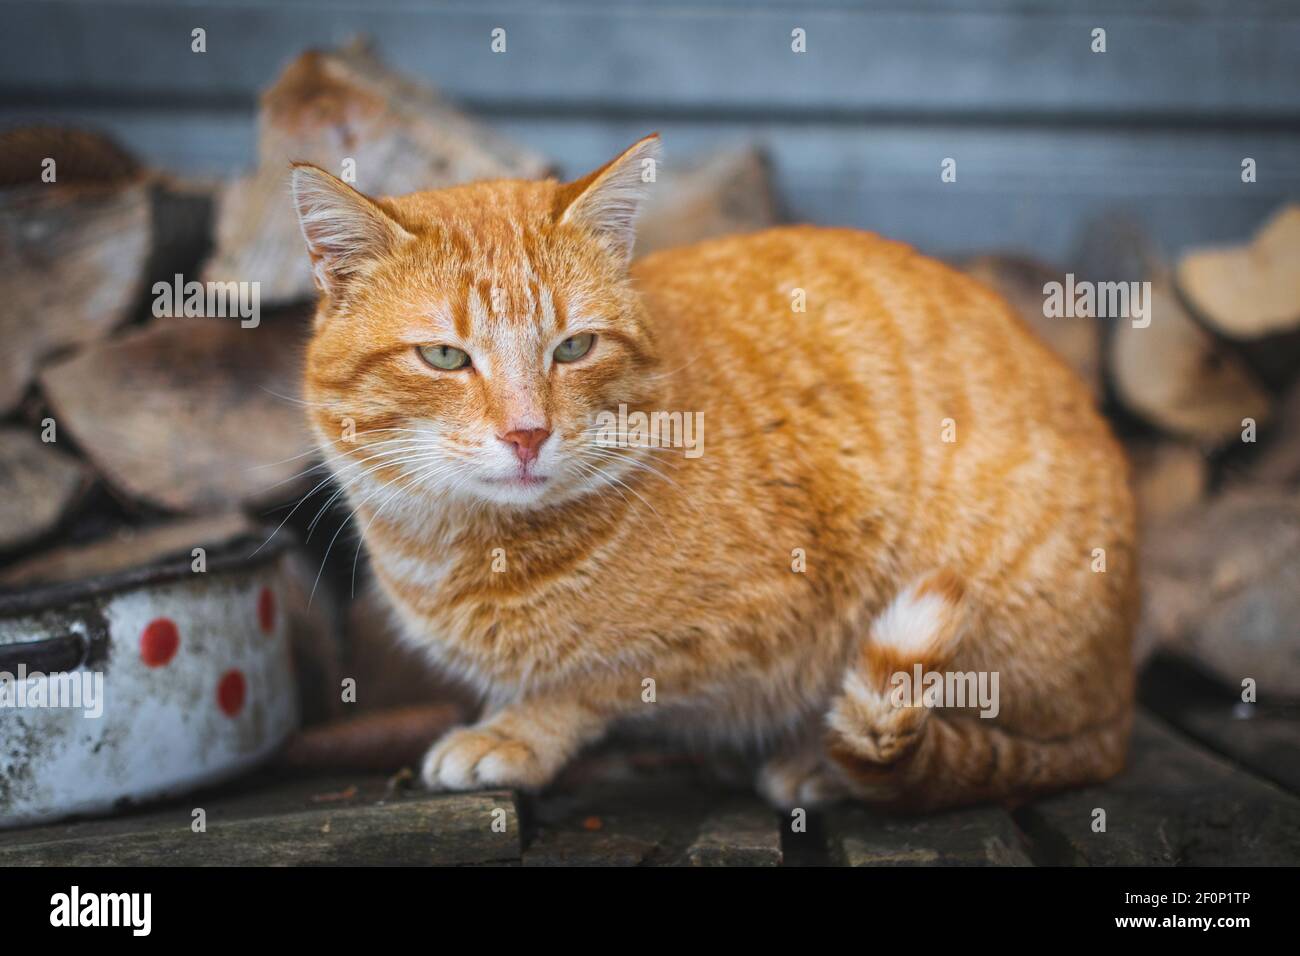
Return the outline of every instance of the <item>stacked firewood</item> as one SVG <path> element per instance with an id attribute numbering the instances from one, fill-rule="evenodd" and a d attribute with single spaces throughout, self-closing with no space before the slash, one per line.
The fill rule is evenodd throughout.
<path id="1" fill-rule="evenodd" d="M 964 266 L 1003 292 L 1024 318 L 1088 381 L 1129 449 L 1142 529 L 1143 614 L 1137 651 L 1142 660 L 1159 648 L 1187 658 L 1234 688 L 1251 679 L 1260 694 L 1300 700 L 1300 375 L 1300 206 L 1286 206 L 1243 243 L 1188 251 L 1170 263 L 1135 223 L 1104 217 L 1085 231 L 1068 268 L 1010 257 L 984 256 Z M 1128 291 L 1148 296 L 1119 315 L 1101 313 L 1103 283 L 1140 283 Z M 1084 306 L 1063 317 L 1050 299 L 1059 287 Z"/>
<path id="2" fill-rule="evenodd" d="M 190 545 L 164 530 L 136 539 L 122 529 L 194 528 L 248 528 L 248 517 L 273 527 L 326 477 L 304 425 L 299 368 L 315 293 L 288 189 L 290 161 L 312 161 L 371 194 L 392 195 L 485 178 L 538 178 L 554 173 L 551 162 L 465 116 L 433 91 L 389 69 L 360 42 L 337 51 L 310 51 L 293 60 L 260 99 L 258 152 L 252 171 L 224 183 L 186 182 L 147 168 L 116 144 L 95 133 L 59 128 L 22 128 L 0 136 L 0 430 L 0 588 L 37 585 L 51 568 L 77 566 L 68 546 L 109 538 L 119 561 L 94 564 L 98 574 L 155 557 L 130 542 L 166 542 L 184 552 Z M 665 169 L 655 203 L 644 218 L 641 251 L 771 224 L 777 220 L 765 163 L 755 150 L 739 149 Z M 394 653 L 377 635 L 382 621 L 359 605 L 352 644 L 371 688 L 412 668 L 367 667 Z M 339 499 L 321 512 L 333 489 L 326 485 L 293 513 L 288 526 L 301 532 L 319 514 L 326 527 L 307 543 L 317 559 L 346 514 Z M 366 702 L 419 699 L 427 688 L 418 682 L 367 693 Z M 223 290 L 214 315 L 211 287 Z"/>

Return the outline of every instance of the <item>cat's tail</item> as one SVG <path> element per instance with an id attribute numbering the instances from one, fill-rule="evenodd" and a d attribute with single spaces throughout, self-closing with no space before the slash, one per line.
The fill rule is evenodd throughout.
<path id="1" fill-rule="evenodd" d="M 827 751 L 855 797 L 905 810 L 922 810 L 987 801 L 1016 801 L 1042 792 L 1103 780 L 1122 768 L 1132 716 L 1130 708 L 1115 719 L 1074 735 L 1042 739 L 1015 734 L 970 710 L 946 710 L 951 701 L 925 699 L 926 687 L 918 686 L 917 677 L 934 674 L 945 680 L 972 617 L 961 579 L 944 569 L 926 576 L 902 591 L 873 622 L 870 634 L 830 710 Z"/>

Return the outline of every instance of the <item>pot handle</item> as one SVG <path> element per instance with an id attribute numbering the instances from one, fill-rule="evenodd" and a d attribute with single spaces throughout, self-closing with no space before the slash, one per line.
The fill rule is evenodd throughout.
<path id="1" fill-rule="evenodd" d="M 35 672 L 46 673 L 74 670 L 87 661 L 92 642 L 86 634 L 73 632 L 62 636 L 31 642 L 0 644 L 0 673 L 15 674 L 21 665 L 29 673 Z"/>

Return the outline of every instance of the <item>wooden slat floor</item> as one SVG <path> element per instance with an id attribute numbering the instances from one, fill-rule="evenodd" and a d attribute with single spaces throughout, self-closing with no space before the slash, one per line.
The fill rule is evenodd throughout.
<path id="1" fill-rule="evenodd" d="M 1010 812 L 987 806 L 914 818 L 889 817 L 860 806 L 836 806 L 802 820 L 772 811 L 745 787 L 739 768 L 711 767 L 672 753 L 606 747 L 582 759 L 555 788 L 535 798 L 500 790 L 461 795 L 431 795 L 378 775 L 293 779 L 262 775 L 216 791 L 106 820 L 87 820 L 0 833 L 0 865 L 454 865 L 771 866 L 1294 865 L 1300 858 L 1300 715 L 1293 711 L 1243 710 L 1205 696 L 1192 675 L 1166 668 L 1144 681 L 1144 697 L 1165 716 L 1144 708 L 1136 725 L 1128 770 L 1105 785 L 1056 795 Z M 206 813 L 206 833 L 192 829 L 195 807 Z"/>

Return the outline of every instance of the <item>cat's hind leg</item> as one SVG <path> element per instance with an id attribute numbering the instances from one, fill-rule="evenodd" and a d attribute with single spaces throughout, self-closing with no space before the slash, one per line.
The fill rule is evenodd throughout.
<path id="1" fill-rule="evenodd" d="M 899 674 L 944 674 L 950 669 L 973 616 L 961 581 L 949 572 L 939 570 L 903 590 L 876 620 L 828 715 L 827 754 L 854 797 L 904 810 L 923 810 L 988 801 L 1016 802 L 1038 793 L 1103 780 L 1122 768 L 1132 716 L 1131 705 L 1104 716 L 1084 731 L 1061 735 L 1032 736 L 1012 731 L 967 710 L 949 710 L 918 704 L 913 696 L 899 694 Z"/>
<path id="2" fill-rule="evenodd" d="M 760 768 L 756 783 L 757 790 L 771 805 L 783 811 L 797 808 L 810 809 L 833 803 L 849 796 L 849 792 L 835 767 L 831 765 L 819 739 L 806 739 L 770 757 Z"/>

